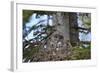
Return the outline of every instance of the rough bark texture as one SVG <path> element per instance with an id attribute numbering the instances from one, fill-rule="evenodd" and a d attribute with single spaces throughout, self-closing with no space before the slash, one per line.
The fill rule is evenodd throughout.
<path id="1" fill-rule="evenodd" d="M 70 31 L 70 41 L 72 45 L 73 46 L 77 45 L 79 41 L 79 33 L 77 27 L 78 29 L 77 17 L 77 13 L 69 13 L 69 19 Z"/>
<path id="2" fill-rule="evenodd" d="M 48 49 L 57 49 L 55 50 L 67 49 L 67 44 L 66 46 L 67 40 L 68 42 L 70 37 L 69 36 L 69 18 L 68 13 L 64 13 L 58 12 L 57 13 L 53 15 L 53 25 L 55 26 L 55 30 L 57 31 L 55 31 L 47 42 L 48 42 L 47 45 Z"/>

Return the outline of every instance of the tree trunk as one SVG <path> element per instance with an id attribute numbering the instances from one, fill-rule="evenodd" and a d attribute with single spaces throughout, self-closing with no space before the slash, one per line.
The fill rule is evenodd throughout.
<path id="1" fill-rule="evenodd" d="M 75 28 L 78 28 L 77 17 L 77 13 L 69 13 L 69 19 L 70 31 L 70 41 L 72 45 L 73 46 L 74 46 L 78 45 L 79 39 L 79 34 L 78 29 Z"/>
<path id="2" fill-rule="evenodd" d="M 67 48 L 66 44 L 67 43 L 65 42 L 70 40 L 69 33 L 69 18 L 68 13 L 60 12 L 56 12 L 58 13 L 53 14 L 53 26 L 54 26 L 56 31 L 55 31 L 49 39 L 47 43 L 47 47 L 49 50 L 53 49 L 57 50 L 66 49 Z"/>

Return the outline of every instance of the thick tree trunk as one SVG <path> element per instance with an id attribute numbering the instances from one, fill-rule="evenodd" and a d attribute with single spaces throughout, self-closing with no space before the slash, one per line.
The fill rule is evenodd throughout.
<path id="1" fill-rule="evenodd" d="M 78 28 L 77 17 L 77 13 L 69 13 L 69 19 L 70 31 L 70 41 L 72 45 L 73 46 L 74 46 L 78 45 L 79 39 L 79 33 L 78 29 L 75 28 Z"/>
<path id="2" fill-rule="evenodd" d="M 53 26 L 55 26 L 55 30 L 57 31 L 55 31 L 47 42 L 47 48 L 51 50 L 52 49 L 59 50 L 63 49 L 67 49 L 67 44 L 66 46 L 67 41 L 71 40 L 70 39 L 69 34 L 69 18 L 68 13 L 64 13 L 58 12 L 55 14 L 53 14 Z"/>

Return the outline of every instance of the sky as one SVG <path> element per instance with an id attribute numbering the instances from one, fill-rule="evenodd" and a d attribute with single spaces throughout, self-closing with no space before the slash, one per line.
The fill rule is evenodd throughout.
<path id="1" fill-rule="evenodd" d="M 90 32 L 87 34 L 79 33 L 79 39 L 82 41 L 91 41 L 91 33 Z M 77 22 L 78 20 L 78 26 L 80 27 L 84 27 L 83 22 L 78 18 Z"/>

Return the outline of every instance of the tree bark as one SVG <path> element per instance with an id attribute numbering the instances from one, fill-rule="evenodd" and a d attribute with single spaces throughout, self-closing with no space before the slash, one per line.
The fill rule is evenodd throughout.
<path id="1" fill-rule="evenodd" d="M 78 44 L 79 40 L 79 34 L 78 29 L 75 28 L 78 28 L 77 17 L 77 13 L 69 13 L 69 19 L 70 31 L 70 41 L 72 45 L 72 46 L 76 46 Z"/>
<path id="2" fill-rule="evenodd" d="M 53 26 L 55 26 L 55 30 L 57 31 L 55 31 L 47 42 L 47 45 L 48 49 L 55 49 L 57 50 L 60 49 L 58 50 L 62 49 L 66 49 L 66 41 L 69 40 L 70 40 L 69 33 L 69 18 L 68 13 L 60 12 L 58 12 L 52 15 L 53 17 Z"/>

